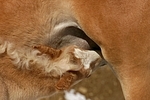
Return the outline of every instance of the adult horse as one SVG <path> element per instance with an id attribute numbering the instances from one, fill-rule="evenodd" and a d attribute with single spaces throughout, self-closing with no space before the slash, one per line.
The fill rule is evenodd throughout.
<path id="1" fill-rule="evenodd" d="M 150 28 L 149 7 L 150 1 L 146 0 L 82 0 L 25 0 L 0 0 L 0 31 L 1 37 L 10 41 L 22 41 L 22 44 L 25 45 L 31 46 L 34 44 L 42 44 L 56 48 L 61 48 L 70 45 L 76 45 L 84 49 L 91 49 L 95 50 L 101 48 L 100 54 L 105 61 L 114 71 L 121 84 L 125 98 L 127 100 L 148 100 L 150 97 L 150 87 L 149 82 L 150 72 L 149 65 L 150 55 L 149 44 L 150 40 L 149 36 Z"/>
<path id="2" fill-rule="evenodd" d="M 150 65 L 149 61 L 150 61 L 150 25 L 150 9 L 149 4 L 150 6 L 150 1 L 146 0 L 131 0 L 133 1 L 127 0 L 73 0 L 73 7 L 74 15 L 83 31 L 93 40 L 98 44 L 101 49 L 103 57 L 108 63 L 114 71 L 118 78 L 121 84 L 125 98 L 127 100 L 146 100 L 150 99 L 150 84 L 149 86 L 150 80 Z"/>
<path id="3" fill-rule="evenodd" d="M 81 30 L 97 44 L 101 49 L 101 53 L 103 57 L 106 61 L 108 65 L 112 68 L 120 82 L 123 90 L 124 95 L 126 100 L 148 100 L 150 97 L 149 92 L 150 94 L 150 65 L 149 61 L 150 61 L 150 23 L 150 1 L 146 0 L 131 0 L 133 1 L 127 0 L 73 0 L 71 1 L 67 0 L 63 0 L 60 4 L 61 9 L 53 11 L 57 13 L 58 23 L 57 23 L 55 28 L 58 29 L 62 28 L 62 26 L 74 26 Z M 77 39 L 79 43 L 85 46 L 86 43 Z M 53 37 L 61 36 L 61 31 L 60 34 Z M 69 39 L 69 35 L 68 38 L 72 43 L 73 39 Z M 68 40 L 65 37 L 61 40 Z M 92 49 L 96 47 L 92 45 Z M 62 42 L 58 44 L 64 44 Z"/>

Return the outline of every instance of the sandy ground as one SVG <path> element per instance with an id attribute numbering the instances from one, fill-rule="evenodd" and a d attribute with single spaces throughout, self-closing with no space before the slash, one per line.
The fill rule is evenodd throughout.
<path id="1" fill-rule="evenodd" d="M 85 95 L 86 98 L 93 100 L 124 100 L 123 94 L 118 81 L 114 75 L 114 74 L 111 69 L 107 66 L 103 66 L 105 67 L 102 67 L 97 70 L 93 73 L 91 77 L 88 78 L 83 80 L 83 81 L 72 87 L 74 89 L 78 92 L 79 92 L 84 95 Z M 64 97 L 64 93 L 60 93 L 55 95 L 50 98 L 44 99 L 42 100 L 65 100 Z"/>

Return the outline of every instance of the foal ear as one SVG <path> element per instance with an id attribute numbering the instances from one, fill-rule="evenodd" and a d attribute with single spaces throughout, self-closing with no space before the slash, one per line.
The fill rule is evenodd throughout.
<path id="1" fill-rule="evenodd" d="M 77 75 L 73 73 L 67 72 L 65 73 L 64 73 L 58 82 L 57 82 L 55 86 L 57 90 L 62 91 L 60 90 L 65 90 L 69 89 L 74 82 L 76 79 L 77 81 Z"/>
<path id="2" fill-rule="evenodd" d="M 58 82 L 56 83 L 55 88 L 60 91 L 69 89 L 69 88 L 82 80 L 82 79 L 87 78 L 91 75 L 92 69 L 84 70 L 86 69 L 82 68 L 78 71 L 69 71 L 63 74 L 60 78 Z"/>
<path id="3" fill-rule="evenodd" d="M 52 59 L 58 58 L 62 52 L 61 50 L 52 48 L 47 46 L 41 45 L 36 45 L 38 46 L 33 46 L 33 48 L 38 50 L 42 53 L 40 54 L 45 54 L 49 55 Z"/>

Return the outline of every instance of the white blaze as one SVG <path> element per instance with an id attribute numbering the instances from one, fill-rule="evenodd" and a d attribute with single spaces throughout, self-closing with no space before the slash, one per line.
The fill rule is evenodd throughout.
<path id="1" fill-rule="evenodd" d="M 77 48 L 75 48 L 74 55 L 75 53 L 75 57 L 80 58 L 82 63 L 83 64 L 85 69 L 86 69 L 90 68 L 90 64 L 95 61 L 99 58 L 100 58 L 99 54 L 94 51 L 85 50 L 81 50 Z"/>

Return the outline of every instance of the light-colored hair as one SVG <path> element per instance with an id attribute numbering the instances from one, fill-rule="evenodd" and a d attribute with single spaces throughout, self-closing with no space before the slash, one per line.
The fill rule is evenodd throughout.
<path id="1" fill-rule="evenodd" d="M 41 52 L 35 49 L 27 47 L 15 48 L 16 47 L 15 44 L 12 43 L 8 41 L 0 41 L 0 54 L 6 53 L 10 58 L 11 60 L 12 58 L 12 63 L 19 68 L 25 69 L 23 68 L 30 69 L 31 65 L 35 65 L 33 64 L 39 65 L 36 67 L 40 67 L 40 69 L 44 71 L 46 73 L 54 72 L 58 75 L 62 75 L 63 74 L 62 70 L 61 70 L 58 65 L 58 68 L 57 66 L 53 66 L 51 59 L 48 55 L 44 54 L 41 54 Z"/>

